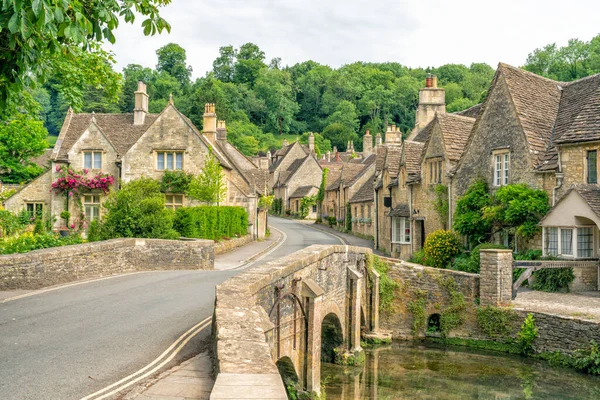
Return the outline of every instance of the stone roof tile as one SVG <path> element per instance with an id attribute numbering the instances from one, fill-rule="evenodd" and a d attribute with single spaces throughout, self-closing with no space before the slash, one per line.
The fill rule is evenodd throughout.
<path id="1" fill-rule="evenodd" d="M 366 181 L 350 200 L 349 202 L 352 203 L 370 202 L 374 201 L 374 193 L 373 178 L 371 177 Z"/>

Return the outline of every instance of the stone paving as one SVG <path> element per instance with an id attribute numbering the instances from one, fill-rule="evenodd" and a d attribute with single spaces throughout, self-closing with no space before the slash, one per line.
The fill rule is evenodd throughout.
<path id="1" fill-rule="evenodd" d="M 138 387 L 124 397 L 123 400 L 155 400 L 159 399 L 164 400 L 208 400 L 214 384 L 213 369 L 213 359 L 206 353 L 202 353 L 160 375 L 157 379 L 147 383 L 143 386 Z"/>
<path id="2" fill-rule="evenodd" d="M 517 308 L 521 308 L 530 311 L 542 312 L 560 315 L 568 317 L 572 317 L 600 322 L 600 292 L 560 293 L 551 293 L 529 290 L 521 290 L 512 304 Z"/>

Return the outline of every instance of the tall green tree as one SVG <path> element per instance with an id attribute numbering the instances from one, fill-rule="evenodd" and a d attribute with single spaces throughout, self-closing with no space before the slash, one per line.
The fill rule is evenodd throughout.
<path id="1" fill-rule="evenodd" d="M 252 88 L 259 77 L 261 70 L 267 67 L 264 62 L 265 56 L 264 52 L 255 44 L 251 43 L 241 45 L 237 53 L 237 59 L 234 67 L 235 71 L 234 76 L 234 81 L 238 83 L 248 84 Z"/>
<path id="2" fill-rule="evenodd" d="M 235 69 L 235 60 L 237 56 L 236 50 L 231 45 L 219 47 L 219 57 L 213 61 L 213 69 L 214 77 L 219 80 L 223 82 L 233 82 Z"/>
<path id="3" fill-rule="evenodd" d="M 258 99 L 262 100 L 265 105 L 265 111 L 262 116 L 262 121 L 265 131 L 275 133 L 281 134 L 290 132 L 290 127 L 299 108 L 294 99 L 290 76 L 288 72 L 275 69 L 264 69 L 257 80 L 254 90 Z"/>
<path id="4" fill-rule="evenodd" d="M 191 198 L 212 205 L 214 204 L 219 205 L 223 200 L 226 194 L 227 189 L 224 175 L 219 161 L 218 161 L 211 152 L 206 160 L 201 173 L 191 181 L 186 194 Z"/>
<path id="5" fill-rule="evenodd" d="M 181 89 L 187 88 L 190 83 L 190 80 L 192 71 L 192 67 L 187 65 L 187 58 L 185 49 L 175 43 L 171 43 L 159 48 L 156 52 L 158 59 L 158 63 L 155 70 L 160 73 L 163 72 L 167 73 L 178 81 Z"/>

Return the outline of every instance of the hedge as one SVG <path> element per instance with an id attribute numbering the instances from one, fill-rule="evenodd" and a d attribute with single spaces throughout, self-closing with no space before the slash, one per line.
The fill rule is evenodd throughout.
<path id="1" fill-rule="evenodd" d="M 177 209 L 174 224 L 174 229 L 178 231 L 182 237 L 218 240 L 227 237 L 242 236 L 247 234 L 248 224 L 248 214 L 245 208 L 241 207 L 227 206 L 200 206 L 196 207 L 184 207 Z"/>

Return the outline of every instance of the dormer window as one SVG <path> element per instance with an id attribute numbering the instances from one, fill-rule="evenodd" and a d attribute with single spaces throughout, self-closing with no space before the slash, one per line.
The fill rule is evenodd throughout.
<path id="1" fill-rule="evenodd" d="M 183 170 L 183 152 L 171 151 L 158 151 L 157 154 L 157 170 Z"/>
<path id="2" fill-rule="evenodd" d="M 86 151 L 82 154 L 84 154 L 84 163 L 83 167 L 87 169 L 101 169 L 102 167 L 102 152 L 98 151 Z"/>
<path id="3" fill-rule="evenodd" d="M 508 184 L 509 173 L 510 159 L 510 155 L 508 151 L 501 152 L 497 152 L 493 154 L 494 172 L 493 182 L 495 187 L 503 186 Z"/>
<path id="4" fill-rule="evenodd" d="M 428 180 L 428 184 L 438 184 L 442 183 L 442 160 L 438 158 L 434 159 L 427 160 Z"/>
<path id="5" fill-rule="evenodd" d="M 597 150 L 591 150 L 587 152 L 587 157 L 586 161 L 587 167 L 587 184 L 598 184 L 597 163 Z"/>

